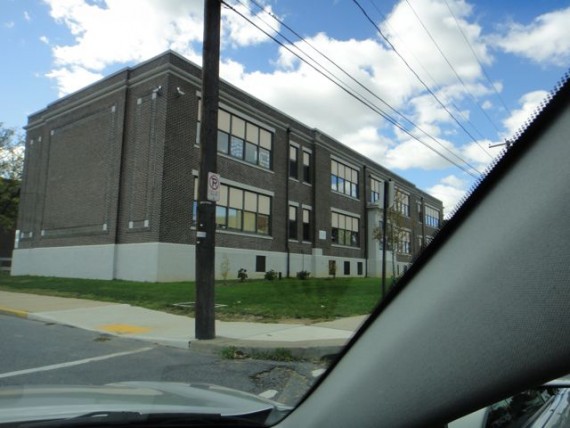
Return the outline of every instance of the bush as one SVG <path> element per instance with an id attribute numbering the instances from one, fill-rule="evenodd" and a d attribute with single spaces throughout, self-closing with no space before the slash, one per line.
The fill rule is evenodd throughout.
<path id="1" fill-rule="evenodd" d="M 274 271 L 276 270 L 271 269 L 271 270 L 265 273 L 265 279 L 271 281 L 276 279 L 277 277 L 277 272 Z"/>
<path id="2" fill-rule="evenodd" d="M 296 273 L 296 275 L 297 279 L 304 280 L 308 279 L 310 275 L 310 272 L 309 272 L 305 270 Z"/>
<path id="3" fill-rule="evenodd" d="M 240 282 L 244 282 L 248 277 L 247 272 L 247 270 L 243 268 L 240 268 L 238 271 L 238 280 L 239 278 Z"/>

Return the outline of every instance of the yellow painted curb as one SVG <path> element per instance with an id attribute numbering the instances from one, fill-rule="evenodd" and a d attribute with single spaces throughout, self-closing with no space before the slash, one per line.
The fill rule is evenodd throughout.
<path id="1" fill-rule="evenodd" d="M 107 324 L 105 325 L 98 326 L 98 329 L 112 333 L 121 334 L 136 334 L 145 333 L 151 331 L 151 328 L 133 325 L 127 324 Z"/>
<path id="2" fill-rule="evenodd" d="M 11 308 L 7 307 L 0 306 L 0 313 L 2 314 L 14 316 L 22 318 L 27 318 L 29 313 L 25 311 Z"/>

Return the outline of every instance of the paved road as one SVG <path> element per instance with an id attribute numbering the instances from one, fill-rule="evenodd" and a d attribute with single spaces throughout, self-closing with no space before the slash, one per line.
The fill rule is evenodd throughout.
<path id="1" fill-rule="evenodd" d="M 322 371 L 323 365 L 311 362 L 300 362 L 290 363 L 244 359 L 240 360 L 227 360 L 218 355 L 157 345 L 151 343 L 111 336 L 65 326 L 0 315 L 0 386 L 17 385 L 61 384 L 100 385 L 113 382 L 138 380 L 151 381 L 205 382 L 226 386 L 272 398 L 285 404 L 295 404 Z"/>

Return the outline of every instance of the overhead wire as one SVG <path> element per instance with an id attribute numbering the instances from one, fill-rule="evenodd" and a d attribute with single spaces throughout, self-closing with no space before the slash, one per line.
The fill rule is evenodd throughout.
<path id="1" fill-rule="evenodd" d="M 280 19 L 274 14 L 269 12 L 255 0 L 250 0 L 251 3 L 255 4 L 258 8 L 266 13 L 277 22 L 283 26 L 325 59 L 360 87 L 379 101 L 400 117 L 410 125 L 415 128 L 446 151 L 455 157 L 460 161 L 479 173 L 480 173 L 476 168 L 456 153 L 451 150 L 400 112 L 379 96 L 339 65 L 327 55 L 321 51 L 292 28 Z M 275 31 L 288 42 L 321 67 L 326 70 L 323 65 L 319 63 L 280 32 L 273 28 L 271 29 Z M 242 0 L 238 0 L 243 5 L 247 7 Z M 333 76 L 340 81 L 338 77 L 334 75 L 327 70 Z M 346 83 L 341 81 L 344 85 Z M 264 23 L 269 26 L 265 21 Z"/>
<path id="2" fill-rule="evenodd" d="M 351 91 L 337 81 L 333 79 L 313 64 L 307 61 L 300 55 L 294 51 L 280 40 L 259 26 L 248 17 L 224 0 L 221 0 L 221 3 L 240 16 L 290 53 L 306 64 L 319 74 L 326 78 L 343 91 L 353 98 L 362 103 L 385 119 L 403 132 L 458 168 L 474 178 L 478 178 L 482 173 L 472 166 L 469 167 L 478 173 L 478 175 L 474 174 L 471 170 L 451 159 L 423 141 L 418 138 L 394 119 L 362 96 Z M 281 33 L 281 37 L 285 38 Z"/>
<path id="3" fill-rule="evenodd" d="M 498 134 L 500 131 L 494 122 L 479 104 L 472 93 L 468 88 L 466 84 L 453 65 L 443 51 L 412 5 L 408 0 L 405 1 L 434 45 L 455 75 L 458 81 L 460 82 L 464 89 L 471 99 L 472 103 L 478 107 L 483 114 L 495 129 Z M 485 138 L 483 136 L 470 120 L 460 113 L 465 121 L 471 124 L 481 138 Z M 477 145 L 491 158 L 494 157 L 480 144 Z"/>
<path id="4" fill-rule="evenodd" d="M 353 1 L 365 17 L 378 32 L 382 38 L 407 67 L 410 71 L 424 87 L 426 90 L 448 114 L 461 129 L 470 137 L 472 141 L 478 145 L 480 144 L 474 137 L 446 106 L 410 65 L 406 59 L 404 58 L 390 41 L 384 34 L 380 28 L 371 18 L 367 12 L 357 0 L 353 0 Z"/>
<path id="5" fill-rule="evenodd" d="M 462 29 L 456 16 L 450 6 L 447 0 L 444 0 L 448 9 L 465 41 L 469 47 L 474 57 L 478 63 L 481 68 L 486 79 L 507 112 L 512 115 L 510 110 L 506 103 L 489 76 L 486 69 L 469 40 Z"/>

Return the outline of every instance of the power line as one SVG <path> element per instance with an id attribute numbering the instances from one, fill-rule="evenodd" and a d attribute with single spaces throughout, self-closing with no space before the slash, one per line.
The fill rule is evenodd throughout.
<path id="1" fill-rule="evenodd" d="M 488 120 L 495 129 L 498 134 L 500 132 L 495 124 L 481 106 L 477 102 L 475 98 L 453 65 L 444 53 L 441 48 L 428 29 L 409 1 L 405 0 L 408 5 L 426 33 L 455 75 L 456 77 L 470 97 L 473 104 L 475 104 Z M 462 115 L 464 119 L 468 121 L 479 134 L 481 138 L 484 138 L 475 126 L 471 122 L 469 119 L 467 119 Z M 483 152 L 492 158 L 492 156 L 488 152 L 482 145 L 478 143 L 479 146 Z"/>
<path id="2" fill-rule="evenodd" d="M 260 27 L 250 19 L 224 0 L 220 0 L 224 5 L 239 15 L 248 22 L 262 32 L 269 38 L 277 43 L 300 60 L 308 65 L 319 74 L 326 78 L 350 96 L 362 103 L 391 123 L 409 136 L 437 154 L 449 162 L 462 170 L 474 178 L 480 178 L 462 165 L 450 159 L 446 156 L 415 136 L 391 117 L 365 99 L 351 91 L 337 82 L 328 77 L 324 72 L 308 62 L 298 54 L 292 50 L 282 42 Z M 480 174 L 481 174 L 477 169 L 472 168 Z"/>
<path id="3" fill-rule="evenodd" d="M 498 98 L 501 102 L 503 106 L 510 115 L 512 114 L 509 108 L 491 80 L 483 64 L 479 58 L 476 52 L 459 24 L 458 20 L 452 10 L 447 1 L 448 0 L 444 0 L 448 9 L 465 41 L 469 47 L 473 55 L 477 61 L 482 70 L 484 75 L 490 86 L 491 86 Z"/>
<path id="4" fill-rule="evenodd" d="M 480 173 L 476 168 L 456 153 L 452 151 L 431 135 L 417 125 L 366 86 L 334 61 L 329 56 L 325 54 L 308 41 L 302 36 L 272 13 L 267 12 L 259 3 L 254 0 L 249 0 L 276 21 L 287 29 L 329 62 L 355 83 L 398 115 L 413 127 L 418 130 L 441 147 L 443 149 L 467 165 L 474 170 Z M 323 65 L 319 63 L 280 32 L 263 21 L 267 25 L 293 46 L 317 64 L 328 73 L 343 84 L 346 84 L 328 70 L 325 69 Z M 237 0 L 243 5 L 247 7 L 241 0 Z"/>
<path id="5" fill-rule="evenodd" d="M 392 29 L 385 14 L 381 11 L 373 0 L 367 0 L 373 7 L 381 16 L 387 28 L 393 33 L 393 37 L 399 40 L 407 49 L 408 54 L 417 62 L 419 66 L 422 70 L 424 74 L 428 76 L 435 88 L 443 89 L 443 87 L 424 66 L 406 42 L 406 40 L 400 37 L 397 32 Z M 453 108 L 457 111 L 462 118 L 468 122 L 481 138 L 485 138 L 481 133 L 469 119 L 465 117 L 461 110 L 453 100 L 454 99 L 450 99 L 449 102 Z"/>
<path id="6" fill-rule="evenodd" d="M 377 24 L 375 24 L 366 11 L 360 4 L 357 0 L 353 0 L 353 1 L 361 11 L 366 18 L 374 27 L 398 57 L 403 61 L 406 66 L 414 75 L 418 80 L 424 87 L 432 96 L 438 103 L 449 115 L 456 123 L 472 140 L 474 142 L 478 144 L 477 140 L 472 135 L 459 121 L 442 102 L 417 73 L 409 64 L 405 59 L 398 51 L 395 47 L 383 33 Z"/>

